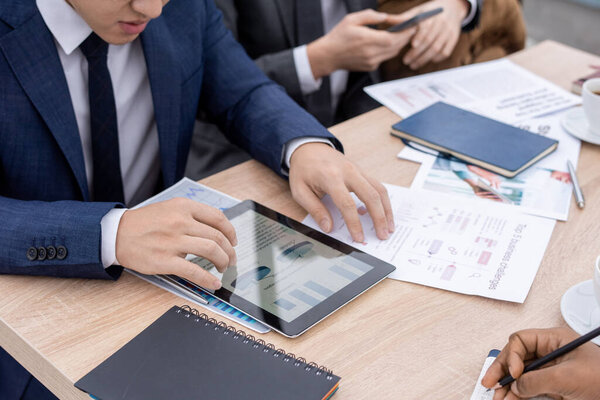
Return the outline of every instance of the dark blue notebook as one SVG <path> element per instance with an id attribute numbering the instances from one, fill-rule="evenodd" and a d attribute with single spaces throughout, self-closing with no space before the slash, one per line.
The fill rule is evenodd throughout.
<path id="1" fill-rule="evenodd" d="M 198 312 L 188 306 L 178 307 L 174 306 L 123 347 L 78 381 L 75 386 L 98 399 L 105 400 L 117 399 L 126 400 L 254 399 L 275 400 L 327 400 L 336 392 L 340 378 L 325 368 L 296 356 L 254 337 Z"/>
<path id="2" fill-rule="evenodd" d="M 420 144 L 507 177 L 513 177 L 555 150 L 558 145 L 558 141 L 538 135 L 447 104 L 439 102 L 397 123 L 392 126 L 392 135 Z"/>

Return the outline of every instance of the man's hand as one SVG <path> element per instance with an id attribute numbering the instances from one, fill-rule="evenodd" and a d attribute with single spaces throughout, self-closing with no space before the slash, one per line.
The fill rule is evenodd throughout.
<path id="1" fill-rule="evenodd" d="M 574 350 L 553 362 L 549 363 L 537 370 L 522 374 L 524 367 L 527 362 L 545 355 L 570 342 L 579 336 L 571 330 L 566 328 L 538 330 L 524 330 L 511 335 L 508 343 L 488 370 L 482 381 L 483 386 L 491 388 L 509 372 L 517 380 L 509 386 L 496 390 L 493 400 L 499 400 L 503 399 L 512 400 L 524 399 L 546 394 L 554 398 L 566 400 L 585 400 L 600 399 L 600 348 L 592 343 L 587 343 Z"/>
<path id="2" fill-rule="evenodd" d="M 221 288 L 221 281 L 197 265 L 185 260 L 186 254 L 192 254 L 209 259 L 222 273 L 227 267 L 236 264 L 236 256 L 233 246 L 238 245 L 234 228 L 221 211 L 194 201 L 182 198 L 177 198 L 124 212 L 117 231 L 116 248 L 116 258 L 121 265 L 144 274 L 173 274 L 189 280 L 203 287 L 215 290 Z"/>
<path id="3" fill-rule="evenodd" d="M 389 198 L 385 187 L 380 183 L 362 172 L 341 153 L 324 143 L 307 143 L 295 150 L 290 161 L 290 185 L 292 194 L 295 200 L 312 215 L 323 231 L 330 232 L 333 226 L 333 220 L 327 209 L 320 200 L 325 194 L 329 194 L 337 207 L 341 212 L 354 241 L 364 243 L 364 235 L 356 205 L 350 193 L 352 191 L 364 202 L 373 221 L 378 239 L 387 239 L 394 230 L 393 214 Z"/>
<path id="4" fill-rule="evenodd" d="M 443 12 L 422 22 L 418 25 L 418 29 L 411 41 L 412 48 L 406 53 L 403 59 L 404 64 L 408 65 L 413 70 L 420 68 L 430 62 L 440 62 L 448 58 L 452 53 L 458 41 L 461 31 L 462 22 L 468 14 L 470 4 L 465 0 L 433 0 L 413 8 L 400 15 L 407 19 L 426 11 L 432 10 L 439 7 L 443 7 Z"/>
<path id="5" fill-rule="evenodd" d="M 307 46 L 307 52 L 313 74 L 316 79 L 329 75 L 334 71 L 342 69 L 352 71 L 372 71 L 378 68 L 381 63 L 397 55 L 402 48 L 406 46 L 417 29 L 412 28 L 402 32 L 392 33 L 386 31 L 369 28 L 367 25 L 385 24 L 392 25 L 402 22 L 408 18 L 402 15 L 394 16 L 368 9 L 346 15 L 343 20 L 328 33 Z"/>

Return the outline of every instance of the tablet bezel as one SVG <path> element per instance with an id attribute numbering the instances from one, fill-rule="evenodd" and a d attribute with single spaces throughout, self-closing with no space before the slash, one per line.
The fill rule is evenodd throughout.
<path id="1" fill-rule="evenodd" d="M 288 322 L 223 287 L 215 291 L 210 291 L 214 296 L 240 310 L 284 335 L 290 337 L 296 337 L 362 293 L 382 280 L 395 270 L 394 266 L 350 246 L 251 200 L 245 200 L 237 205 L 224 211 L 227 218 L 231 220 L 247 211 L 253 211 L 309 237 L 314 240 L 370 265 L 372 269 L 360 277 L 293 320 Z"/>

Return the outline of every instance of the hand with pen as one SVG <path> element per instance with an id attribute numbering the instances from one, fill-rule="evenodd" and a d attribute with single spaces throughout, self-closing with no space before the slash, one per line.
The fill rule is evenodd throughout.
<path id="1" fill-rule="evenodd" d="M 516 380 L 511 384 L 496 390 L 493 400 L 505 399 L 510 400 L 526 399 L 537 396 L 544 395 L 555 399 L 570 400 L 595 400 L 600 399 L 600 348 L 590 341 L 535 370 L 523 374 L 523 370 L 530 361 L 544 356 L 578 338 L 578 334 L 567 328 L 555 328 L 553 329 L 535 329 L 519 331 L 511 335 L 508 343 L 488 370 L 482 381 L 483 387 L 492 388 L 506 375 L 510 373 Z"/>

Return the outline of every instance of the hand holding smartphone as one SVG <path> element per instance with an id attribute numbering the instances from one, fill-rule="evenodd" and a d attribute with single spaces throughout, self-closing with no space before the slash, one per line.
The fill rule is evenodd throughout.
<path id="1" fill-rule="evenodd" d="M 405 30 L 418 24 L 423 21 L 443 12 L 443 8 L 440 7 L 435 9 L 421 13 L 413 17 L 408 20 L 390 27 L 386 29 L 389 32 L 399 32 Z"/>

